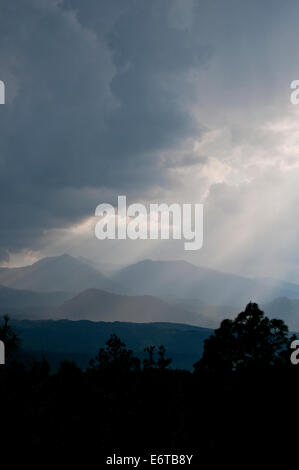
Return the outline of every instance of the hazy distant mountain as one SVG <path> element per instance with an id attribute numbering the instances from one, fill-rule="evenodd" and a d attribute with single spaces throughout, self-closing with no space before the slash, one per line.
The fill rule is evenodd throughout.
<path id="1" fill-rule="evenodd" d="M 155 321 L 164 322 L 177 322 L 201 325 L 202 321 L 200 315 L 186 310 L 179 306 L 173 306 L 164 301 L 149 295 L 137 296 L 132 296 L 118 295 L 95 289 L 89 289 L 82 292 L 59 307 L 55 311 L 56 316 L 69 319 L 76 320 L 110 321 L 151 322 Z"/>
<path id="2" fill-rule="evenodd" d="M 115 282 L 107 278 L 98 271 L 80 260 L 67 255 L 45 258 L 32 265 L 18 268 L 0 268 L 0 285 L 21 289 L 46 292 L 57 291 L 62 291 L 76 293 L 88 288 L 95 288 L 104 289 L 113 292 L 123 292 L 123 289 Z"/>
<path id="3" fill-rule="evenodd" d="M 70 298 L 70 294 L 63 292 L 36 292 L 18 289 L 10 288 L 4 286 L 0 286 L 0 310 L 2 311 L 7 308 L 14 308 L 19 309 L 31 307 L 50 307 L 57 306 L 66 300 Z"/>
<path id="4" fill-rule="evenodd" d="M 263 305 L 262 308 L 267 316 L 274 318 L 279 318 L 285 321 L 291 330 L 295 331 L 299 331 L 299 300 L 294 299 L 290 299 L 286 297 L 281 297 L 275 299 L 272 301 Z"/>
<path id="5" fill-rule="evenodd" d="M 0 286 L 0 315 L 7 314 L 12 318 L 25 319 L 46 319 L 51 318 L 53 311 L 53 307 L 56 307 L 71 297 L 71 293 L 61 292 L 37 292 L 11 288 L 3 286 Z"/>
<path id="6" fill-rule="evenodd" d="M 198 299 L 177 299 L 170 302 L 174 305 L 182 309 L 187 311 L 191 311 L 199 315 L 200 321 L 200 326 L 210 328 L 218 328 L 221 322 L 224 318 L 235 318 L 238 313 L 240 312 L 240 308 L 230 306 L 210 305 Z"/>
<path id="7" fill-rule="evenodd" d="M 190 298 L 196 298 L 208 304 L 227 305 L 242 307 L 250 301 L 267 302 L 276 297 L 286 296 L 292 298 L 299 298 L 299 285 L 270 279 L 253 279 L 196 266 L 184 261 L 159 261 L 145 260 L 129 266 L 119 271 L 112 279 L 130 288 L 133 293 L 148 294 L 164 297 L 174 297 L 183 299 Z"/>
<path id="8" fill-rule="evenodd" d="M 211 335 L 212 330 L 198 327 L 171 323 L 155 323 L 143 324 L 139 323 L 72 321 L 65 320 L 55 321 L 13 321 L 12 323 L 22 338 L 22 347 L 26 350 L 45 357 L 56 367 L 62 359 L 72 359 L 78 362 L 80 366 L 86 367 L 89 360 L 97 354 L 99 348 L 104 346 L 105 342 L 109 339 L 110 334 L 115 333 L 133 350 L 135 354 L 142 358 L 144 357 L 144 347 L 151 345 L 158 346 L 162 344 L 167 348 L 167 357 L 173 357 L 173 367 L 191 368 L 193 363 L 201 357 L 204 340 Z"/>
<path id="9" fill-rule="evenodd" d="M 103 274 L 109 278 L 119 271 L 125 267 L 125 265 L 110 263 L 103 262 L 97 258 L 93 259 L 85 258 L 87 257 L 81 257 L 81 256 L 77 258 L 85 263 L 99 271 Z"/>

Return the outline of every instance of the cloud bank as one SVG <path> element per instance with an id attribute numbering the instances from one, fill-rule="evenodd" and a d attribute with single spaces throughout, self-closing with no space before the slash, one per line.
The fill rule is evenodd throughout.
<path id="1" fill-rule="evenodd" d="M 299 77 L 297 48 L 299 7 L 297 2 L 262 1 L 240 2 L 236 1 L 122 0 L 101 1 L 57 0 L 11 0 L 0 4 L 0 79 L 6 83 L 6 104 L 0 107 L 0 256 L 3 262 L 66 251 L 115 261 L 128 262 L 142 257 L 185 258 L 192 262 L 247 274 L 284 276 L 299 281 L 296 238 L 299 229 L 297 221 L 298 131 L 299 114 L 289 100 L 291 81 Z M 104 246 L 94 239 L 94 208 L 101 202 L 116 203 L 118 194 L 126 194 L 131 202 L 203 202 L 205 206 L 205 233 L 203 249 L 189 257 L 178 242 L 135 244 L 112 243 Z"/>

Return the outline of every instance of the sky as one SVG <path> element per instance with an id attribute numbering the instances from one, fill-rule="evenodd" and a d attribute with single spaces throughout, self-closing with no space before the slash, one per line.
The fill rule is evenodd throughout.
<path id="1" fill-rule="evenodd" d="M 145 258 L 160 259 L 184 259 L 195 264 L 250 276 L 270 276 L 299 282 L 299 217 L 299 107 L 290 103 L 290 83 L 299 78 L 299 2 L 290 0 L 103 0 L 3 0 L 0 6 L 0 78 L 6 86 L 5 105 L 0 105 L 0 262 L 3 267 L 29 264 L 44 256 L 66 253 L 91 258 L 101 263 L 128 264 Z M 116 204 L 118 195 L 126 195 L 128 203 L 204 203 L 204 242 L 201 250 L 186 253 L 183 241 L 167 241 L 97 240 L 94 234 L 96 205 L 103 203 Z"/>

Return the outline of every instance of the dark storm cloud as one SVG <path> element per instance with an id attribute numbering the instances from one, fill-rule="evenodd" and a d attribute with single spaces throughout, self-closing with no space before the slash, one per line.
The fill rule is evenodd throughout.
<path id="1" fill-rule="evenodd" d="M 175 147 L 179 140 L 194 133 L 194 123 L 184 104 L 184 86 L 187 72 L 207 59 L 207 50 L 190 30 L 175 27 L 170 16 L 173 1 L 91 1 L 86 2 L 45 0 L 10 0 L 0 4 L 0 78 L 6 82 L 6 105 L 0 108 L 0 188 L 1 206 L 0 257 L 6 251 L 38 246 L 45 229 L 68 224 L 83 216 L 91 215 L 101 196 L 103 187 L 121 191 L 146 193 L 152 185 L 167 185 L 167 174 L 160 162 L 159 152 Z M 98 188 L 98 198 L 90 194 L 88 188 Z"/>
<path id="2" fill-rule="evenodd" d="M 242 197 L 245 182 L 250 181 L 252 189 L 259 173 L 263 174 L 263 187 L 271 189 L 274 183 L 265 169 L 272 163 L 279 176 L 298 160 L 297 138 L 292 138 L 298 117 L 291 116 L 290 130 L 283 134 L 284 120 L 289 114 L 289 82 L 298 78 L 298 28 L 299 6 L 297 1 L 259 0 L 245 1 L 231 0 L 4 0 L 0 3 L 0 79 L 6 83 L 6 104 L 0 106 L 0 258 L 4 259 L 8 253 L 29 249 L 55 252 L 61 231 L 90 217 L 99 202 L 116 202 L 118 194 L 127 194 L 129 200 L 164 200 L 205 202 L 210 215 L 208 240 L 212 240 L 227 219 L 232 227 L 238 226 L 239 216 L 250 208 L 251 190 Z M 215 247 L 219 245 L 219 260 L 224 252 L 217 239 L 211 251 L 200 250 L 201 259 L 206 265 L 217 258 Z M 225 254 L 237 260 L 236 242 L 240 237 L 234 229 L 230 237 L 233 246 Z M 241 203 L 237 206 L 231 203 L 235 185 L 239 186 Z M 222 201 L 227 202 L 223 218 L 216 218 Z M 258 236 L 251 228 L 252 241 L 248 251 L 252 250 Z M 75 239 L 62 240 L 66 252 Z M 288 201 L 288 184 L 281 199 Z M 213 184 L 219 184 L 219 198 L 213 189 Z M 261 211 L 256 214 L 265 230 Z M 45 247 L 51 237 L 54 248 Z M 247 251 L 240 243 L 239 253 Z M 266 247 L 262 242 L 260 252 Z"/>

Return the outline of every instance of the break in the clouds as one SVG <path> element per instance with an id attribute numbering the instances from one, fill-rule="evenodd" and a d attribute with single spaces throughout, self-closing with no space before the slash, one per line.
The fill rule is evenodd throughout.
<path id="1" fill-rule="evenodd" d="M 65 251 L 75 254 L 106 256 L 126 262 L 143 257 L 187 257 L 176 243 L 114 244 L 111 251 L 94 239 L 92 217 L 97 203 L 116 202 L 118 194 L 126 194 L 131 201 L 204 202 L 206 223 L 203 249 L 187 260 L 237 272 L 284 275 L 299 279 L 296 252 L 297 215 L 298 113 L 289 103 L 290 82 L 299 77 L 298 28 L 299 2 L 262 1 L 140 0 L 4 0 L 0 6 L 0 79 L 6 83 L 6 104 L 0 107 L 0 209 L 1 213 L 0 254 L 3 260 L 14 259 L 19 253 L 32 256 Z"/>

